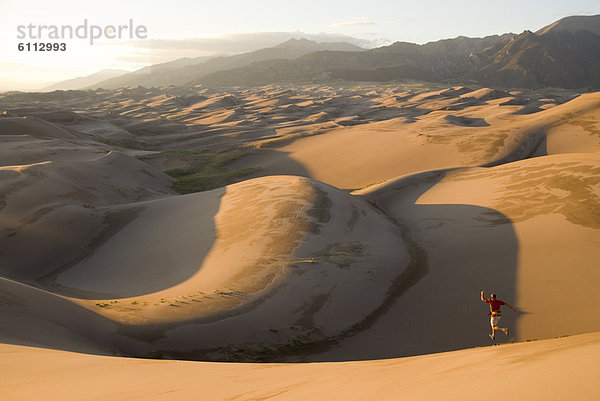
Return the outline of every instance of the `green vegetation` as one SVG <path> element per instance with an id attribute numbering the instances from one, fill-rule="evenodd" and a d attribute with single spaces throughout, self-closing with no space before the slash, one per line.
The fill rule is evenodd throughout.
<path id="1" fill-rule="evenodd" d="M 113 147 L 119 148 L 123 147 L 120 142 L 107 138 L 100 136 L 95 136 L 94 139 L 96 142 L 100 143 Z"/>
<path id="2" fill-rule="evenodd" d="M 120 141 L 96 135 L 94 138 L 95 141 L 109 146 L 113 148 L 122 149 L 133 149 L 150 151 L 156 149 L 157 145 L 153 144 L 149 144 L 141 141 L 125 140 Z"/>
<path id="3" fill-rule="evenodd" d="M 330 122 L 325 125 L 321 125 L 317 128 L 309 129 L 302 127 L 301 131 L 288 133 L 272 138 L 259 140 L 245 144 L 243 148 L 250 149 L 275 148 L 282 147 L 291 143 L 298 139 L 321 134 L 328 132 L 329 131 L 340 126 L 334 122 Z"/>
<path id="4" fill-rule="evenodd" d="M 235 296 L 245 296 L 246 294 L 240 291 L 234 290 L 235 289 L 230 289 L 227 291 L 219 289 L 218 289 L 214 291 L 216 295 Z"/>
<path id="5" fill-rule="evenodd" d="M 222 153 L 183 151 L 169 151 L 148 155 L 140 156 L 140 160 L 145 160 L 158 158 L 162 158 L 167 162 L 176 163 L 183 166 L 163 171 L 177 180 L 173 185 L 174 189 L 182 193 L 188 193 L 205 191 L 225 186 L 236 182 L 237 178 L 250 174 L 257 170 L 256 168 L 250 168 L 234 171 L 230 171 L 225 168 L 226 164 L 244 155 L 248 151 L 241 149 Z"/>

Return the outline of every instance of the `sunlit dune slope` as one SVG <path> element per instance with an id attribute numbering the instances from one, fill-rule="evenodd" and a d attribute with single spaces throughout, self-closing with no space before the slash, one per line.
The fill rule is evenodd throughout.
<path id="1" fill-rule="evenodd" d="M 464 166 L 496 165 L 539 155 L 570 152 L 597 152 L 600 148 L 598 139 L 600 100 L 599 93 L 585 94 L 569 102 L 557 105 L 549 99 L 535 100 L 500 92 L 478 90 L 473 92 L 443 92 L 423 93 L 397 101 L 395 105 L 401 109 L 382 122 L 365 119 L 359 124 L 331 130 L 319 135 L 299 139 L 283 147 L 260 151 L 232 164 L 236 168 L 259 165 L 259 175 L 290 173 L 309 176 L 344 189 L 357 189 L 407 174 L 428 170 Z M 381 102 L 392 105 L 382 97 Z"/>
<path id="2" fill-rule="evenodd" d="M 451 401 L 474 401 L 484 399 L 501 399 L 543 401 L 551 399 L 570 400 L 594 400 L 600 391 L 597 373 L 599 369 L 600 335 L 596 333 L 578 336 L 398 359 L 339 363 L 299 364 L 247 364 L 191 362 L 112 358 L 6 345 L 0 346 L 0 369 L 4 372 L 2 392 L 4 396 L 14 401 L 48 397 L 48 389 L 52 389 L 52 395 L 63 400 L 128 400 L 136 397 L 155 400 L 205 399 L 218 400 L 232 399 L 247 400 L 269 399 L 274 400 L 305 400 L 309 399 L 360 400 L 366 399 L 426 401 L 441 398 Z"/>

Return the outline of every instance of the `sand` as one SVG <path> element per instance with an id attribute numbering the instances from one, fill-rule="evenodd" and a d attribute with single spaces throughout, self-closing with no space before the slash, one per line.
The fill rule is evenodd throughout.
<path id="1" fill-rule="evenodd" d="M 588 300 L 598 295 L 600 234 L 600 93 L 519 93 L 487 88 L 429 88 L 407 85 L 356 87 L 264 87 L 251 89 L 149 88 L 0 95 L 0 295 L 0 340 L 3 354 L 1 371 L 10 378 L 2 393 L 21 400 L 52 388 L 61 391 L 67 381 L 79 383 L 63 399 L 93 388 L 96 399 L 144 398 L 188 398 L 202 390 L 208 399 L 301 399 L 325 397 L 335 399 L 430 399 L 444 393 L 448 399 L 488 399 L 493 376 L 512 384 L 493 391 L 498 399 L 588 399 L 597 392 L 598 306 Z M 487 306 L 479 301 L 479 291 L 495 292 L 519 311 L 506 311 L 501 321 L 512 333 L 490 342 Z M 244 364 L 239 362 L 295 362 L 288 364 Z M 189 362 L 136 359 L 132 357 L 185 360 Z M 511 341 L 522 343 L 487 347 Z"/>
<path id="2" fill-rule="evenodd" d="M 538 400 L 594 400 L 600 390 L 597 375 L 600 364 L 597 356 L 600 351 L 600 336 L 595 333 L 578 336 L 397 359 L 360 362 L 305 364 L 233 364 L 112 358 L 9 345 L 0 346 L 0 368 L 3 372 L 2 392 L 5 398 L 16 401 L 36 398 L 41 394 L 52 394 L 52 399 L 71 400 L 125 400 L 138 399 L 161 400 L 201 399 L 220 400 L 296 400 L 319 399 L 362 400 L 369 398 L 384 400 L 427 400 L 436 399 L 469 401 L 485 399 Z"/>

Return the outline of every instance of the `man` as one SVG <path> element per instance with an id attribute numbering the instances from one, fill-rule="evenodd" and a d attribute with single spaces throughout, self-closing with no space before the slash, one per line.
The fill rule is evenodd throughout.
<path id="1" fill-rule="evenodd" d="M 502 330 L 507 337 L 509 334 L 509 328 L 502 328 L 498 326 L 499 321 L 501 317 L 501 311 L 500 309 L 502 305 L 507 305 L 513 312 L 517 312 L 515 308 L 502 300 L 496 299 L 496 294 L 492 293 L 489 299 L 484 298 L 484 291 L 481 291 L 481 301 L 490 304 L 490 313 L 491 317 L 490 322 L 492 329 L 492 333 L 489 335 L 492 340 L 495 339 L 495 334 L 496 330 Z"/>

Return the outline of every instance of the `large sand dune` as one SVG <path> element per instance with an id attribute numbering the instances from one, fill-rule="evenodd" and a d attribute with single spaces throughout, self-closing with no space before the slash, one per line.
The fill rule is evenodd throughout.
<path id="1" fill-rule="evenodd" d="M 37 348 L 4 347 L 4 352 L 27 365 L 28 358 L 62 358 L 65 369 L 90 364 L 104 376 L 116 360 L 127 375 L 140 361 L 60 354 L 42 348 L 110 355 L 221 361 L 364 361 L 344 364 L 271 366 L 192 364 L 177 382 L 176 391 L 183 391 L 195 373 L 210 378 L 218 372 L 265 389 L 239 384 L 215 398 L 244 394 L 247 399 L 276 396 L 298 399 L 333 389 L 322 377 L 351 393 L 352 385 L 339 378 L 364 372 L 381 386 L 400 374 L 416 385 L 402 389 L 410 399 L 428 399 L 424 373 L 441 364 L 438 391 L 454 382 L 458 390 L 477 370 L 474 366 L 498 359 L 526 361 L 515 370 L 512 361 L 502 365 L 502 376 L 512 380 L 534 369 L 566 373 L 557 366 L 596 349 L 597 334 L 543 342 L 425 356 L 420 355 L 489 345 L 487 306 L 479 301 L 480 290 L 493 291 L 519 309 L 515 315 L 508 311 L 502 317 L 512 334 L 495 341 L 544 339 L 599 331 L 597 304 L 589 301 L 598 295 L 600 244 L 600 94 L 522 93 L 460 87 L 431 90 L 408 84 L 404 87 L 323 87 L 234 89 L 226 92 L 201 88 L 130 88 L 113 91 L 63 92 L 1 95 L 0 142 L 0 342 Z M 254 366 L 271 370 L 275 376 L 298 375 L 284 387 L 255 379 Z M 147 378 L 173 368 L 172 363 L 152 362 Z M 398 395 L 401 389 L 377 392 L 369 385 L 352 394 Z M 20 373 L 11 377 L 14 394 L 24 395 Z M 567 349 L 560 357 L 536 358 L 535 354 Z M 100 397 L 127 397 L 125 392 L 105 392 Z M 379 363 L 367 360 L 408 357 Z M 596 389 L 585 378 L 584 391 Z M 592 358 L 580 361 L 592 368 Z"/>
<path id="2" fill-rule="evenodd" d="M 332 342 L 363 321 L 371 319 L 394 297 L 394 288 L 411 260 L 399 228 L 367 203 L 327 186 L 304 178 L 283 176 L 256 179 L 207 192 L 107 207 L 86 207 L 64 206 L 32 227 L 19 227 L 4 250 L 11 269 L 3 273 L 60 295 L 39 293 L 58 305 L 67 300 L 116 323 L 103 334 L 117 342 L 116 352 L 146 355 L 159 349 L 163 353 L 192 357 L 209 353 L 214 358 L 273 358 L 291 353 L 306 342 Z M 31 236 L 53 224 L 61 228 L 62 243 L 51 237 L 37 238 L 35 260 L 19 257 L 32 243 Z M 121 338 L 123 333 L 141 342 L 133 345 Z M 17 298 L 20 286 L 7 282 Z M 72 329 L 81 322 L 61 321 Z M 57 347 L 70 348 L 57 342 Z"/>
<path id="3" fill-rule="evenodd" d="M 563 155 L 529 159 L 491 168 L 442 170 L 408 176 L 366 189 L 359 192 L 395 218 L 407 225 L 414 241 L 423 247 L 427 256 L 426 265 L 427 273 L 418 284 L 395 304 L 388 321 L 384 319 L 361 339 L 359 334 L 347 346 L 359 346 L 365 355 L 373 354 L 383 356 L 393 348 L 398 355 L 431 352 L 486 343 L 479 336 L 488 322 L 478 317 L 485 306 L 476 303 L 477 286 L 497 292 L 508 302 L 518 306 L 519 312 L 514 315 L 509 311 L 503 315 L 504 323 L 512 328 L 511 337 L 520 340 L 581 333 L 600 330 L 595 318 L 599 308 L 584 294 L 594 294 L 600 278 L 597 266 L 600 238 L 598 234 L 600 195 L 600 158 L 595 154 Z M 387 338 L 395 341 L 383 351 L 376 339 Z M 412 316 L 422 316 L 418 321 L 423 325 L 417 326 Z M 399 316 L 406 316 L 410 324 L 405 323 Z"/>
<path id="4" fill-rule="evenodd" d="M 258 174 L 301 173 L 302 168 L 310 176 L 343 189 L 357 189 L 407 174 L 427 170 L 465 166 L 480 166 L 506 163 L 534 155 L 580 152 L 598 152 L 600 144 L 597 138 L 598 116 L 600 97 L 597 93 L 584 95 L 558 106 L 549 98 L 543 104 L 554 107 L 531 114 L 519 114 L 533 99 L 519 99 L 527 105 L 514 105 L 509 101 L 516 98 L 504 93 L 490 92 L 497 96 L 484 102 L 476 98 L 481 97 L 480 90 L 473 92 L 476 100 L 469 100 L 470 91 L 460 97 L 445 97 L 439 101 L 437 92 L 417 95 L 395 105 L 402 107 L 392 117 L 380 122 L 363 121 L 357 126 L 336 128 L 322 135 L 299 139 L 291 144 L 265 152 L 258 152 L 234 163 L 236 168 L 257 164 L 262 167 Z"/>
<path id="5" fill-rule="evenodd" d="M 122 400 L 139 399 L 162 400 L 201 399 L 218 400 L 320 400 L 324 399 L 355 400 L 371 399 L 428 401 L 441 398 L 448 401 L 505 400 L 595 400 L 600 390 L 597 374 L 599 368 L 600 336 L 595 333 L 571 337 L 388 360 L 356 362 L 308 364 L 246 364 L 169 361 L 155 361 L 104 357 L 6 345 L 0 346 L 0 368 L 4 374 L 2 386 L 3 395 L 14 401 L 35 399 L 52 391 L 52 397 L 63 400 Z"/>

